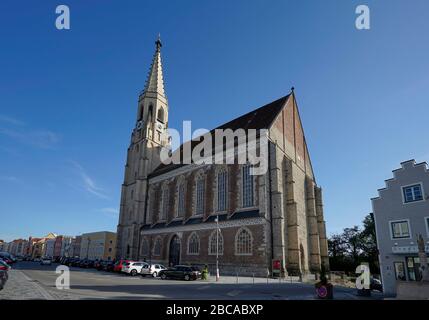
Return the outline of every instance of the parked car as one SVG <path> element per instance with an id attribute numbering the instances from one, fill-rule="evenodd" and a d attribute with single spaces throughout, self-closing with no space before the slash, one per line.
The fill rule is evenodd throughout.
<path id="1" fill-rule="evenodd" d="M 47 257 L 43 257 L 45 258 L 42 258 L 40 264 L 43 265 L 51 265 L 52 263 L 52 262 L 51 258 Z"/>
<path id="2" fill-rule="evenodd" d="M 162 270 L 166 270 L 167 268 L 160 264 L 147 264 L 142 267 L 141 272 L 140 272 L 142 276 L 145 276 L 150 275 L 154 277 L 157 277 Z"/>
<path id="3" fill-rule="evenodd" d="M 7 263 L 0 259 L 0 289 L 1 291 L 4 287 L 8 279 L 8 271 L 10 268 L 10 267 Z"/>
<path id="4" fill-rule="evenodd" d="M 33 262 L 41 262 L 41 258 L 39 257 L 37 257 L 33 259 Z"/>
<path id="5" fill-rule="evenodd" d="M 0 259 L 10 266 L 11 264 L 12 266 L 13 262 L 11 259 L 4 257 L 0 257 Z"/>
<path id="6" fill-rule="evenodd" d="M 78 258 L 76 258 L 74 259 L 69 262 L 69 266 L 75 267 L 79 267 L 80 265 L 81 260 Z"/>
<path id="7" fill-rule="evenodd" d="M 0 270 L 7 271 L 9 271 L 11 267 L 9 264 L 2 259 L 0 259 Z"/>
<path id="8" fill-rule="evenodd" d="M 372 290 L 376 290 L 380 292 L 383 292 L 382 282 L 379 279 L 372 277 L 370 279 L 370 289 Z"/>
<path id="9" fill-rule="evenodd" d="M 196 273 L 197 277 L 197 279 L 200 279 L 202 274 L 200 267 L 196 266 L 191 266 L 191 269 Z"/>
<path id="10" fill-rule="evenodd" d="M 84 268 L 92 268 L 94 266 L 94 262 L 93 260 L 83 259 L 85 260 L 81 260 L 79 264 L 79 267 Z"/>
<path id="11" fill-rule="evenodd" d="M 128 262 L 123 264 L 122 268 L 122 272 L 128 274 L 132 276 L 135 276 L 141 272 L 142 267 L 148 265 L 146 262 L 139 261 L 135 262 L 134 261 L 132 262 Z"/>
<path id="12" fill-rule="evenodd" d="M 112 271 L 116 272 L 120 272 L 122 271 L 122 267 L 125 263 L 132 262 L 131 260 L 125 260 L 121 259 L 121 260 L 116 261 L 114 266 L 114 270 Z"/>
<path id="13" fill-rule="evenodd" d="M 107 262 L 103 265 L 102 270 L 110 272 L 113 272 L 114 271 L 114 267 L 115 265 L 113 261 L 105 261 Z"/>
<path id="14" fill-rule="evenodd" d="M 13 263 L 17 262 L 16 258 L 11 254 L 7 252 L 0 252 L 0 259 L 4 260 L 5 261 L 9 261 L 9 264 L 13 264 Z"/>
<path id="15" fill-rule="evenodd" d="M 196 280 L 198 277 L 198 272 L 192 269 L 192 267 L 188 266 L 180 265 L 178 265 L 173 267 L 165 270 L 160 270 L 159 275 L 163 280 L 168 279 L 175 279 L 192 280 Z"/>
<path id="16" fill-rule="evenodd" d="M 102 268 L 102 266 L 104 262 L 103 260 L 96 260 L 94 261 L 94 265 L 93 267 L 98 270 L 101 270 Z"/>

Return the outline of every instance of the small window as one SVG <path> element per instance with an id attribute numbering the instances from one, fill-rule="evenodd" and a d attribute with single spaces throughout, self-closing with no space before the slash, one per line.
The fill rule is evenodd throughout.
<path id="1" fill-rule="evenodd" d="M 400 221 L 396 221 L 390 222 L 391 226 L 392 236 L 394 239 L 407 238 L 411 237 L 410 236 L 410 232 L 409 223 L 407 220 L 404 220 Z"/>
<path id="2" fill-rule="evenodd" d="M 404 202 L 406 203 L 423 200 L 423 197 L 422 188 L 421 184 L 418 184 L 410 186 L 404 187 L 403 188 Z"/>

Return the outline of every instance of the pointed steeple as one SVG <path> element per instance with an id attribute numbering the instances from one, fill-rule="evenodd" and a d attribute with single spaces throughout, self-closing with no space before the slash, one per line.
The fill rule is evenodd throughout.
<path id="1" fill-rule="evenodd" d="M 148 77 L 146 81 L 145 87 L 143 93 L 144 94 L 151 93 L 155 93 L 159 94 L 165 98 L 163 74 L 161 55 L 161 50 L 162 44 L 160 39 L 160 35 L 158 35 L 158 39 L 155 43 L 156 45 L 156 49 L 153 58 L 152 63 Z"/>

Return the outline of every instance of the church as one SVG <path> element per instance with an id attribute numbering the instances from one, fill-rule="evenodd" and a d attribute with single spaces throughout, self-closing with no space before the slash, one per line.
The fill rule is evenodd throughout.
<path id="1" fill-rule="evenodd" d="M 304 275 L 320 271 L 322 264 L 329 269 L 327 241 L 323 210 L 322 191 L 316 182 L 293 89 L 287 95 L 249 112 L 218 127 L 224 129 L 255 129 L 259 132 L 265 131 L 268 141 L 268 167 L 265 173 L 257 175 L 251 174 L 251 164 L 230 163 L 226 164 L 166 163 L 161 162 L 160 151 L 171 143 L 167 130 L 168 126 L 169 106 L 165 91 L 161 55 L 162 44 L 158 38 L 146 84 L 138 99 L 136 121 L 128 150 L 121 195 L 119 220 L 117 228 L 117 241 L 116 258 L 161 263 L 167 266 L 186 264 L 202 266 L 207 265 L 213 274 L 217 264 L 220 274 L 232 274 L 265 276 L 279 270 L 281 275 Z"/>

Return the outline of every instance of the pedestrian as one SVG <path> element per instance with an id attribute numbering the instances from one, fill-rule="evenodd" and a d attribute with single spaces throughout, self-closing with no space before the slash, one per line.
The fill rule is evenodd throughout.
<path id="1" fill-rule="evenodd" d="M 203 269 L 201 275 L 202 280 L 207 280 L 208 278 L 208 268 L 207 264 L 206 264 Z"/>

